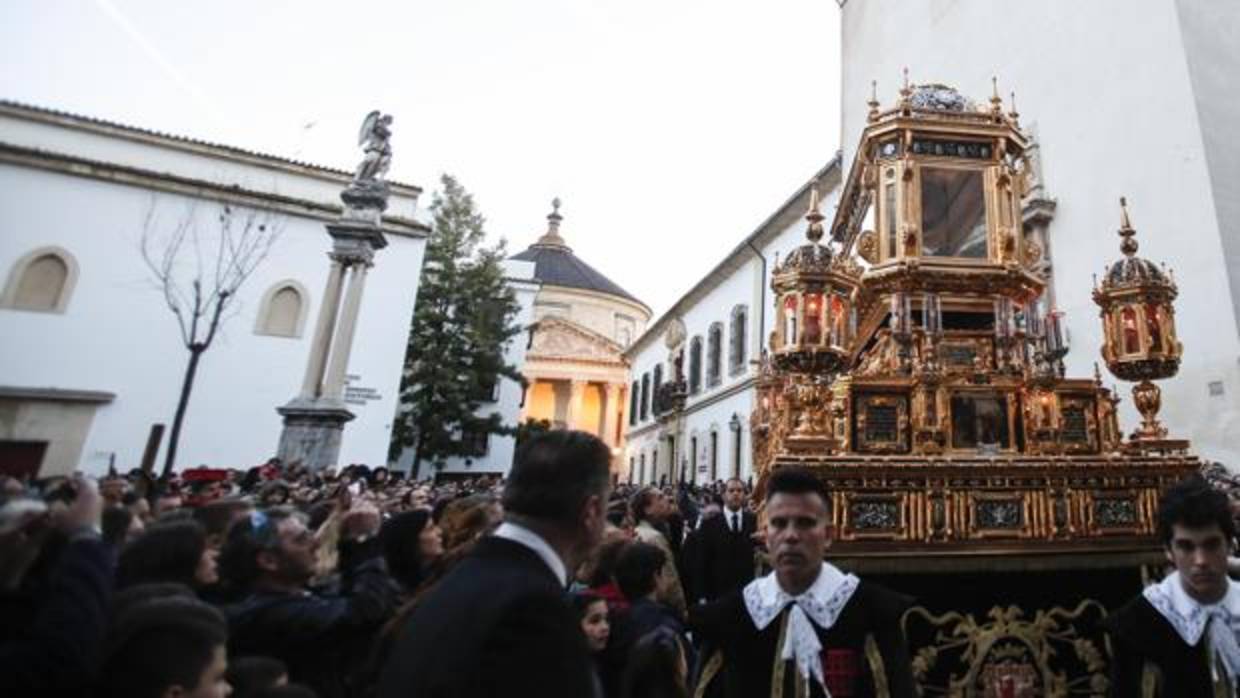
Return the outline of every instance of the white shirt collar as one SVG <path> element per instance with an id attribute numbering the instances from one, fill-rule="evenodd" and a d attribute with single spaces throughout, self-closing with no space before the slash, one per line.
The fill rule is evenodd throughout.
<path id="1" fill-rule="evenodd" d="M 826 689 L 822 665 L 819 655 L 822 648 L 816 632 L 810 623 L 809 618 L 825 631 L 831 628 L 857 588 L 859 580 L 855 575 L 845 573 L 829 563 L 823 562 L 819 573 L 813 584 L 803 594 L 794 597 L 781 588 L 774 572 L 753 581 L 744 587 L 742 595 L 748 612 L 758 631 L 764 629 L 791 604 L 788 629 L 781 653 L 784 660 L 794 660 L 802 675 L 808 679 L 811 675 Z"/>
<path id="2" fill-rule="evenodd" d="M 492 535 L 519 543 L 535 552 L 547 565 L 559 581 L 561 587 L 567 586 L 567 571 L 564 563 L 552 547 L 538 534 L 527 528 L 511 522 L 504 522 L 496 529 Z"/>
<path id="3" fill-rule="evenodd" d="M 1145 587 L 1143 595 L 1153 608 L 1168 622 L 1187 645 L 1196 646 L 1209 626 L 1210 632 L 1210 644 L 1214 654 L 1233 681 L 1240 674 L 1240 643 L 1237 639 L 1237 627 L 1240 623 L 1240 587 L 1228 579 L 1228 588 L 1223 597 L 1218 603 L 1208 605 L 1202 604 L 1189 596 L 1183 587 L 1179 571 L 1168 575 L 1159 583 Z"/>

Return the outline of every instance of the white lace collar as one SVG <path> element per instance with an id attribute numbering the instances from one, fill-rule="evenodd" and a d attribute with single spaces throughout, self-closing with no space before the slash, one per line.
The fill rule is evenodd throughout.
<path id="1" fill-rule="evenodd" d="M 791 604 L 787 633 L 781 653 L 784 660 L 794 660 L 803 677 L 816 679 L 829 697 L 819 656 L 822 648 L 816 632 L 811 624 L 810 619 L 825 631 L 831 628 L 857 588 L 859 580 L 855 575 L 845 573 L 825 561 L 815 581 L 805 593 L 794 597 L 781 589 L 774 572 L 747 584 L 742 593 L 746 608 L 757 630 L 763 630 Z"/>
<path id="2" fill-rule="evenodd" d="M 1236 631 L 1240 624 L 1240 587 L 1228 580 L 1228 588 L 1222 600 L 1215 604 L 1205 605 L 1190 597 L 1183 587 L 1179 571 L 1166 576 L 1160 583 L 1148 586 L 1143 591 L 1143 595 L 1153 608 L 1168 622 L 1187 645 L 1196 646 L 1209 625 L 1212 652 L 1218 661 L 1210 664 L 1221 664 L 1231 679 L 1240 676 L 1240 645 L 1237 641 Z"/>

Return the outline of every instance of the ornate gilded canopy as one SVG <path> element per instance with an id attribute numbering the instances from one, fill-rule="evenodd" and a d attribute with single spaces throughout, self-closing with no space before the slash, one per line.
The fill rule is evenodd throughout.
<path id="1" fill-rule="evenodd" d="M 830 484 L 838 555 L 872 563 L 931 567 L 981 559 L 1080 554 L 1079 540 L 1089 539 L 1094 553 L 1126 560 L 1155 560 L 1154 513 L 1159 490 L 1196 468 L 1184 442 L 1159 441 L 1160 450 L 1128 451 L 1117 422 L 1117 399 L 1100 377 L 1065 377 L 1063 359 L 1069 351 L 1062 313 L 1049 305 L 1042 249 L 1021 223 L 1029 144 L 1014 108 L 1005 111 L 997 92 L 981 108 L 944 84 L 910 85 L 906 80 L 894 107 L 883 110 L 875 96 L 827 241 L 815 189 L 807 215 L 807 240 L 773 270 L 776 322 L 757 382 L 758 402 L 751 419 L 759 495 L 769 469 L 793 463 L 812 467 Z M 1176 286 L 1160 268 L 1135 256 L 1136 246 L 1125 212 L 1123 260 L 1111 266 L 1095 295 L 1109 324 L 1103 355 L 1109 369 L 1122 378 L 1172 376 L 1180 358 L 1171 306 Z M 1135 321 L 1136 344 L 1124 345 L 1129 320 Z"/>

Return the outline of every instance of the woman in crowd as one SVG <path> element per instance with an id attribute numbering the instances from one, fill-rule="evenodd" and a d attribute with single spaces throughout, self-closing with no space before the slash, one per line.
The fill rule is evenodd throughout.
<path id="1" fill-rule="evenodd" d="M 119 588 L 150 582 L 176 582 L 198 590 L 218 582 L 217 551 L 207 544 L 207 535 L 202 525 L 192 519 L 155 523 L 129 542 L 121 552 L 117 569 L 117 584 Z"/>
<path id="2" fill-rule="evenodd" d="M 502 508 L 496 498 L 488 494 L 474 494 L 461 498 L 452 500 L 445 505 L 438 521 L 443 532 L 445 550 L 454 552 L 472 543 L 495 528 L 503 518 Z"/>
<path id="3" fill-rule="evenodd" d="M 605 653 L 607 649 L 610 632 L 609 612 L 606 600 L 599 596 L 588 591 L 576 591 L 571 596 L 572 603 L 594 661 L 594 673 L 606 696 L 616 696 L 614 684 L 607 665 Z"/>
<path id="4" fill-rule="evenodd" d="M 445 552 L 442 532 L 431 519 L 429 510 L 416 510 L 396 514 L 383 523 L 379 536 L 389 572 L 401 585 L 405 596 L 410 596 L 418 590 L 431 568 Z"/>

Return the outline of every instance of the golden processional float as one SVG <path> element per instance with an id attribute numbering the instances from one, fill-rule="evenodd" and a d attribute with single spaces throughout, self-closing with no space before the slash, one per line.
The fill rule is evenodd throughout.
<path id="1" fill-rule="evenodd" d="M 751 421 L 758 502 L 771 469 L 789 465 L 808 466 L 825 481 L 831 494 L 834 534 L 832 561 L 916 598 L 903 620 L 924 696 L 1100 696 L 1106 690 L 1109 646 L 1100 625 L 1107 612 L 1131 598 L 1165 558 L 1154 534 L 1160 491 L 1200 467 L 1184 440 L 1170 439 L 1157 419 L 1159 388 L 1151 381 L 1175 375 L 1182 353 L 1173 318 L 1176 286 L 1168 272 L 1139 257 L 1126 206 L 1122 202 L 1120 260 L 1111 265 L 1093 291 L 1105 329 L 1102 357 L 1114 376 L 1137 383 L 1132 396 L 1145 421 L 1125 440 L 1117 420 L 1118 397 L 1100 378 L 1064 376 L 1067 345 L 1063 316 L 1046 302 L 1041 245 L 1022 229 L 1022 198 L 1029 168 L 1025 155 L 1029 145 L 1014 109 L 1006 114 L 997 94 L 980 110 L 946 85 L 908 86 L 907 77 L 896 107 L 883 111 L 875 97 L 828 237 L 815 191 L 808 214 L 807 240 L 773 269 L 776 321 L 759 372 L 757 402 Z"/>

